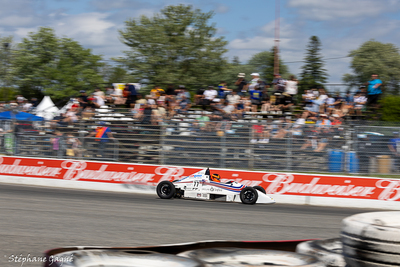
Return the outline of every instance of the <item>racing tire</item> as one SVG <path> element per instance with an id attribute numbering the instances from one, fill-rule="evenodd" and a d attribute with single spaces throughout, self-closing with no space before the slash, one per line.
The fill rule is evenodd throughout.
<path id="1" fill-rule="evenodd" d="M 296 252 L 302 254 L 314 256 L 324 263 L 326 267 L 345 267 L 346 263 L 342 254 L 342 243 L 339 238 L 331 238 L 333 239 L 317 240 L 307 241 L 299 243 L 296 248 Z"/>
<path id="2" fill-rule="evenodd" d="M 266 194 L 266 192 L 264 188 L 260 186 L 254 186 L 253 188 L 265 194 Z"/>
<path id="3" fill-rule="evenodd" d="M 397 223 L 400 219 L 400 212 L 395 211 L 389 212 L 373 212 L 357 214 L 346 218 L 342 220 L 341 239 L 343 246 L 343 255 L 347 264 L 350 266 L 377 267 L 389 267 L 400 266 L 400 228 Z"/>
<path id="4" fill-rule="evenodd" d="M 258 195 L 257 190 L 252 187 L 246 187 L 242 189 L 240 193 L 240 198 L 243 204 L 254 204 L 256 203 L 258 199 Z"/>
<path id="5" fill-rule="evenodd" d="M 168 181 L 161 181 L 157 186 L 156 191 L 158 196 L 162 199 L 169 199 L 175 196 L 176 192 L 176 191 L 175 187 L 172 182 Z"/>
<path id="6" fill-rule="evenodd" d="M 189 258 L 202 261 L 206 263 L 205 266 L 209 267 L 214 266 L 244 266 L 278 266 L 283 267 L 287 266 L 306 267 L 325 267 L 325 265 L 314 256 L 300 254 L 293 252 L 272 250 L 260 249 L 232 248 L 230 247 L 217 247 L 215 248 L 210 248 L 187 251 L 177 254 L 177 256 Z"/>

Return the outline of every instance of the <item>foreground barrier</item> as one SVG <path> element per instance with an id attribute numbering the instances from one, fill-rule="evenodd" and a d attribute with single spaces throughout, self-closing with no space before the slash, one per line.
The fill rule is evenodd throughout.
<path id="1" fill-rule="evenodd" d="M 7 183 L 82 189 L 128 192 L 149 193 L 155 194 L 155 186 L 161 181 L 167 180 L 172 181 L 191 174 L 200 170 L 200 168 L 196 168 L 172 166 L 161 166 L 107 162 L 35 158 L 9 157 L 0 157 L 0 182 Z M 400 180 L 392 179 L 308 174 L 265 172 L 256 172 L 220 169 L 211 169 L 212 173 L 218 172 L 222 178 L 220 182 L 236 181 L 249 186 L 259 185 L 265 188 L 267 194 L 273 195 L 278 203 L 304 204 L 315 205 L 349 207 L 358 207 L 400 210 Z"/>

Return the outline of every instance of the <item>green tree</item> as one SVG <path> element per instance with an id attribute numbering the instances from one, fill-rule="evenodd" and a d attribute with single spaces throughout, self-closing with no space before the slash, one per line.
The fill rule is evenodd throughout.
<path id="1" fill-rule="evenodd" d="M 0 37 L 0 99 L 7 100 L 14 95 L 12 88 L 11 80 L 12 56 L 13 44 L 13 40 L 12 35 L 8 37 Z"/>
<path id="2" fill-rule="evenodd" d="M 385 90 L 390 94 L 399 95 L 400 69 L 400 56 L 399 49 L 393 44 L 389 43 L 385 44 L 374 40 L 371 40 L 364 43 L 357 49 L 350 52 L 349 55 L 352 59 L 350 67 L 353 70 L 353 74 L 346 74 L 343 76 L 343 80 L 351 85 L 358 85 L 363 84 L 369 80 L 370 80 L 372 74 L 378 74 L 381 80 L 383 81 Z"/>
<path id="3" fill-rule="evenodd" d="M 135 77 L 141 77 L 143 80 L 152 84 L 165 84 L 167 83 L 188 85 L 193 84 L 202 84 L 215 83 L 217 80 L 217 75 L 227 64 L 226 60 L 221 56 L 227 51 L 225 47 L 227 43 L 223 38 L 217 38 L 213 36 L 217 33 L 214 25 L 209 25 L 208 22 L 213 16 L 213 12 L 203 13 L 198 9 L 193 10 L 192 6 L 180 5 L 176 6 L 168 6 L 162 9 L 160 13 L 150 17 L 143 16 L 139 19 L 133 18 L 126 22 L 126 28 L 120 32 L 122 42 L 128 46 L 130 50 L 125 52 L 126 57 L 120 60 L 130 69 Z"/>
<path id="4" fill-rule="evenodd" d="M 13 72 L 15 80 L 15 84 L 19 86 L 21 93 L 26 97 L 46 95 L 52 96 L 56 100 L 78 95 L 79 91 L 83 89 L 88 90 L 93 89 L 104 82 L 100 74 L 100 69 L 103 64 L 100 56 L 93 55 L 90 49 L 84 49 L 79 43 L 68 38 L 58 38 L 51 28 L 41 27 L 37 33 L 31 33 L 19 43 L 14 53 Z"/>
<path id="5" fill-rule="evenodd" d="M 321 86 L 326 82 L 328 77 L 327 70 L 323 68 L 325 64 L 322 57 L 321 52 L 321 42 L 317 36 L 312 36 L 306 49 L 306 55 L 304 59 L 305 63 L 301 68 L 302 70 L 300 77 L 299 83 L 301 92 L 305 91 L 304 90 Z"/>
<path id="6" fill-rule="evenodd" d="M 275 51 L 274 47 L 269 51 L 264 51 L 256 54 L 252 56 L 248 63 L 253 72 L 258 72 L 261 78 L 268 83 L 274 79 L 274 59 Z M 288 67 L 284 64 L 282 60 L 279 60 L 279 73 L 284 79 L 288 79 L 291 74 L 290 73 Z"/>

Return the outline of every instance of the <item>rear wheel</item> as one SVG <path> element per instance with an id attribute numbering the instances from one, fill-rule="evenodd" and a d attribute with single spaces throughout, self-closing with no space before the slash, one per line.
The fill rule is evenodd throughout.
<path id="1" fill-rule="evenodd" d="M 175 187 L 172 182 L 168 181 L 163 181 L 158 184 L 156 189 L 157 193 L 158 196 L 163 199 L 169 199 L 175 196 L 176 191 Z"/>
<path id="2" fill-rule="evenodd" d="M 243 204 L 255 204 L 258 198 L 258 195 L 257 190 L 252 187 L 245 187 L 245 188 L 241 190 L 240 194 L 240 198 Z"/>
<path id="3" fill-rule="evenodd" d="M 264 188 L 260 186 L 254 186 L 253 188 L 265 194 L 266 194 L 266 192 Z"/>

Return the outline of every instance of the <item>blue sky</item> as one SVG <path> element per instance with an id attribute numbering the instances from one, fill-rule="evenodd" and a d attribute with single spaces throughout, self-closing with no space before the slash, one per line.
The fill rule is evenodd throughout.
<path id="1" fill-rule="evenodd" d="M 142 15 L 151 16 L 167 5 L 188 4 L 205 12 L 214 11 L 215 14 L 211 21 L 216 24 L 219 36 L 224 36 L 229 43 L 227 47 L 230 51 L 225 55 L 231 59 L 237 55 L 243 64 L 253 55 L 262 51 L 270 50 L 274 43 L 275 3 L 280 2 L 280 41 L 281 57 L 294 75 L 299 74 L 302 63 L 290 63 L 303 60 L 306 46 L 312 34 L 318 36 L 322 43 L 322 56 L 327 59 L 346 56 L 351 50 L 356 49 L 363 43 L 371 39 L 400 46 L 400 0 L 276 0 L 189 0 L 183 1 L 167 0 L 0 0 L 0 37 L 12 35 L 17 43 L 30 32 L 36 32 L 40 26 L 52 27 L 58 36 L 64 36 L 74 39 L 86 48 L 91 48 L 95 54 L 101 54 L 106 59 L 123 55 L 122 51 L 128 49 L 118 40 L 118 30 L 124 29 L 124 22 L 130 18 L 137 18 Z M 326 60 L 326 68 L 330 76 L 329 83 L 340 83 L 343 75 L 349 71 L 350 58 L 342 58 Z"/>

